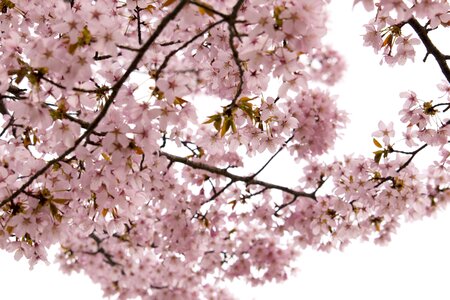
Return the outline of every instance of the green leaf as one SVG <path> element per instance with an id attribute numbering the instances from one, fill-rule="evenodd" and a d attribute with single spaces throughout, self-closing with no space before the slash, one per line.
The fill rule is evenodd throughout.
<path id="1" fill-rule="evenodd" d="M 236 125 L 234 121 L 234 119 L 232 119 L 231 122 L 231 128 L 233 133 L 236 133 L 237 131 Z"/>
<path id="2" fill-rule="evenodd" d="M 273 16 L 275 20 L 275 25 L 276 29 L 278 29 L 282 27 L 283 23 L 283 19 L 280 18 L 280 16 L 282 12 L 284 9 L 284 7 L 280 6 L 276 6 L 274 7 Z"/>
<path id="3" fill-rule="evenodd" d="M 232 117 L 228 116 L 227 115 L 224 119 L 220 133 L 221 137 L 223 137 L 229 129 L 231 125 L 232 119 Z"/>
<path id="4" fill-rule="evenodd" d="M 147 5 L 147 7 L 145 7 L 145 11 L 146 9 L 149 13 L 153 13 L 153 12 L 155 8 L 155 6 L 151 5 Z"/>
<path id="5" fill-rule="evenodd" d="M 375 151 L 374 153 L 375 155 L 374 160 L 378 165 L 379 163 L 384 152 L 385 151 L 380 150 L 379 151 Z"/>
<path id="6" fill-rule="evenodd" d="M 209 116 L 208 115 L 208 120 L 204 121 L 203 124 L 206 124 L 216 122 L 217 120 L 221 120 L 222 117 L 220 113 L 217 113 L 217 114 Z"/>
<path id="7" fill-rule="evenodd" d="M 174 104 L 175 105 L 180 105 L 181 107 L 185 104 L 189 102 L 179 97 L 175 97 Z"/>
<path id="8" fill-rule="evenodd" d="M 54 204 L 50 202 L 49 205 L 50 211 L 54 219 L 58 221 L 61 221 L 62 216 L 59 213 L 59 211 L 55 204 Z"/>
<path id="9" fill-rule="evenodd" d="M 87 26 L 84 26 L 81 32 L 81 36 L 79 38 L 79 44 L 82 46 L 90 44 L 92 40 L 92 36 Z"/>
<path id="10" fill-rule="evenodd" d="M 219 119 L 215 121 L 214 124 L 213 124 L 216 130 L 219 131 L 222 123 L 222 119 Z"/>
<path id="11" fill-rule="evenodd" d="M 382 146 L 377 139 L 373 138 L 373 143 L 374 143 L 376 147 L 381 148 L 382 148 Z"/>
<path id="12" fill-rule="evenodd" d="M 253 100 L 257 98 L 258 97 L 251 97 L 253 98 L 245 97 L 241 97 L 238 102 L 239 103 L 248 102 Z"/>
<path id="13" fill-rule="evenodd" d="M 254 120 L 254 116 L 253 105 L 251 103 L 247 102 L 243 102 L 238 105 L 239 108 L 249 116 L 251 120 Z"/>
<path id="14" fill-rule="evenodd" d="M 78 43 L 75 43 L 70 45 L 69 44 L 68 51 L 70 54 L 74 54 L 78 46 Z"/>

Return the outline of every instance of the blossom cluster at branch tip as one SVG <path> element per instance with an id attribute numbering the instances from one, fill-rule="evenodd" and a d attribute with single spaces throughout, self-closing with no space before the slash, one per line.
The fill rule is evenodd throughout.
<path id="1" fill-rule="evenodd" d="M 327 0 L 146 0 L 80 0 L 66 1 L 0 0 L 0 248 L 14 253 L 15 259 L 27 258 L 31 266 L 40 261 L 47 261 L 47 250 L 53 245 L 59 245 L 58 261 L 65 272 L 83 271 L 95 282 L 100 284 L 106 297 L 154 299 L 234 299 L 226 283 L 240 278 L 254 285 L 286 280 L 294 271 L 293 262 L 304 247 L 325 251 L 341 249 L 357 238 L 386 244 L 403 219 L 416 219 L 430 215 L 449 201 L 449 130 L 450 87 L 447 80 L 440 83 L 434 100 L 421 98 L 412 90 L 399 95 L 405 101 L 398 120 L 404 125 L 401 135 L 395 135 L 393 122 L 382 120 L 373 136 L 376 157 L 348 156 L 325 163 L 322 156 L 330 152 L 347 121 L 347 114 L 338 107 L 338 98 L 326 90 L 339 81 L 346 67 L 342 55 L 322 41 L 327 33 Z M 424 44 L 428 54 L 435 57 L 443 74 L 448 77 L 447 56 L 434 46 L 427 33 L 449 25 L 448 1 L 355 0 L 375 15 L 365 26 L 364 45 L 383 52 L 383 61 L 392 65 L 414 60 L 417 44 Z M 293 187 L 263 180 L 277 156 L 285 150 L 298 165 L 289 168 L 298 179 Z M 412 161 L 424 148 L 436 147 L 439 154 L 425 173 L 420 173 Z M 257 169 L 247 167 L 248 157 L 266 157 Z"/>

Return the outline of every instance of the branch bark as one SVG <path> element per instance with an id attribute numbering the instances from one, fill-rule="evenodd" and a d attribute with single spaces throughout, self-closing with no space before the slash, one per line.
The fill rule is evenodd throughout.
<path id="1" fill-rule="evenodd" d="M 44 167 L 39 170 L 32 176 L 18 189 L 0 203 L 0 207 L 2 207 L 9 202 L 13 201 L 18 196 L 38 178 L 48 170 L 55 164 L 62 160 L 76 149 L 83 141 L 85 139 L 89 137 L 105 116 L 118 94 L 121 88 L 130 75 L 137 67 L 146 52 L 159 36 L 170 21 L 174 19 L 183 8 L 189 1 L 187 0 L 181 0 L 175 8 L 163 18 L 153 33 L 141 48 L 140 48 L 135 57 L 123 75 L 114 85 L 111 93 L 103 108 L 94 120 L 82 135 L 75 141 L 74 145 L 66 150 L 66 151 L 56 158 L 49 161 Z"/>
<path id="2" fill-rule="evenodd" d="M 253 175 L 251 176 L 242 176 L 231 173 L 227 170 L 216 167 L 200 162 L 193 161 L 187 158 L 177 156 L 161 151 L 160 155 L 165 157 L 172 162 L 177 162 L 188 166 L 192 168 L 202 170 L 229 178 L 233 182 L 244 182 L 247 186 L 252 185 L 258 185 L 264 187 L 268 189 L 273 189 L 282 191 L 292 195 L 296 197 L 303 197 L 311 199 L 316 202 L 315 193 L 308 193 L 303 191 L 299 191 L 283 186 L 255 179 Z"/>
<path id="3" fill-rule="evenodd" d="M 427 57 L 430 53 L 435 58 L 442 72 L 446 78 L 449 83 L 450 81 L 450 69 L 447 63 L 447 56 L 440 52 L 440 51 L 433 43 L 429 37 L 427 29 L 418 22 L 416 18 L 410 18 L 407 22 L 415 31 L 426 48 L 427 52 Z"/>

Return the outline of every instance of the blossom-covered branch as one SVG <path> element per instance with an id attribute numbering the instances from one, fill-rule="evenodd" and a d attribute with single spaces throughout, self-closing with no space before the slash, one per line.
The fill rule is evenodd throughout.
<path id="1" fill-rule="evenodd" d="M 102 109 L 94 120 L 90 124 L 83 134 L 75 141 L 73 146 L 69 148 L 56 158 L 51 160 L 42 168 L 34 173 L 20 188 L 16 190 L 8 197 L 0 202 L 0 207 L 13 200 L 24 191 L 29 186 L 33 183 L 35 179 L 42 175 L 54 165 L 62 160 L 71 153 L 92 133 L 108 112 L 109 107 L 113 104 L 120 90 L 125 82 L 138 65 L 146 52 L 161 33 L 169 22 L 175 18 L 177 14 L 181 11 L 188 1 L 186 0 L 180 0 L 180 3 L 169 13 L 163 18 L 158 26 L 139 51 L 125 72 L 114 85 L 111 90 L 111 93 Z"/>
<path id="2" fill-rule="evenodd" d="M 248 186 L 252 185 L 256 185 L 264 187 L 270 189 L 274 189 L 282 191 L 293 195 L 297 197 L 302 197 L 309 198 L 315 200 L 314 194 L 302 191 L 298 191 L 282 186 L 258 180 L 253 175 L 247 176 L 242 176 L 236 175 L 231 173 L 225 169 L 218 168 L 201 162 L 197 162 L 186 158 L 177 156 L 164 152 L 160 152 L 161 155 L 165 157 L 171 161 L 181 163 L 195 169 L 203 170 L 214 174 L 223 176 L 228 178 L 232 180 L 232 182 L 244 182 Z M 229 184 L 226 186 L 229 187 Z"/>
<path id="3" fill-rule="evenodd" d="M 442 72 L 446 78 L 449 83 L 450 81 L 450 69 L 447 63 L 447 56 L 440 52 L 438 48 L 432 42 L 428 35 L 429 31 L 423 26 L 419 22 L 416 18 L 412 18 L 408 20 L 408 24 L 412 27 L 419 37 L 423 44 L 426 48 L 427 52 L 426 57 L 430 54 L 435 58 Z"/>
<path id="4" fill-rule="evenodd" d="M 401 221 L 430 215 L 450 202 L 449 141 L 448 115 L 450 91 L 447 58 L 429 39 L 428 32 L 449 26 L 449 3 L 441 0 L 415 2 L 358 0 L 370 11 L 376 8 L 373 19 L 365 26 L 364 44 L 382 55 L 382 63 L 399 66 L 415 58 L 415 49 L 420 43 L 436 58 L 447 80 L 438 85 L 437 96 L 422 99 L 413 91 L 401 92 L 404 104 L 400 112 L 401 137 L 395 136 L 394 123 L 381 121 L 373 135 L 374 155 L 326 159 L 349 116 L 338 107 L 338 99 L 326 90 L 340 80 L 346 67 L 342 55 L 325 43 L 328 1 L 182 0 L 150 1 L 59 1 L 9 0 L 0 2 L 0 173 L 0 247 L 28 259 L 31 264 L 46 260 L 48 248 L 58 243 L 62 248 L 57 258 L 64 272 L 83 271 L 102 286 L 106 297 L 157 299 L 232 299 L 225 285 L 229 280 L 240 279 L 256 284 L 284 280 L 292 274 L 292 262 L 305 247 L 321 250 L 341 249 L 357 238 L 386 244 Z M 262 172 L 269 173 L 282 150 L 298 163 L 289 168 L 293 188 L 283 181 L 287 174 L 276 174 L 279 183 L 260 180 Z M 430 159 L 428 171 L 419 171 L 414 163 L 419 154 L 434 148 L 439 153 Z M 265 157 L 256 170 L 246 170 L 248 161 Z M 407 35 L 408 24 L 418 33 Z"/>

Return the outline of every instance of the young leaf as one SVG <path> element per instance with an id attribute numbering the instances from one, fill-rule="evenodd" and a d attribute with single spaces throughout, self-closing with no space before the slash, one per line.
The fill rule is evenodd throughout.
<path id="1" fill-rule="evenodd" d="M 101 214 L 104 218 L 106 216 L 109 211 L 107 208 L 104 208 L 101 212 Z"/>
<path id="2" fill-rule="evenodd" d="M 184 104 L 189 102 L 179 97 L 175 97 L 174 104 L 175 105 L 180 105 L 182 108 Z"/>
<path id="3" fill-rule="evenodd" d="M 374 160 L 378 165 L 384 152 L 383 150 L 379 150 L 372 153 L 376 154 L 375 155 Z"/>
<path id="4" fill-rule="evenodd" d="M 231 125 L 232 119 L 232 117 L 228 116 L 227 115 L 224 119 L 220 133 L 221 137 L 223 137 L 229 129 Z"/>
<path id="5" fill-rule="evenodd" d="M 70 199 L 56 198 L 52 198 L 51 201 L 52 202 L 63 205 L 68 204 L 66 203 L 70 202 Z"/>
<path id="6" fill-rule="evenodd" d="M 54 204 L 50 202 L 49 205 L 50 211 L 53 217 L 55 218 L 55 217 L 59 212 L 59 211 L 55 204 Z"/>
<path id="7" fill-rule="evenodd" d="M 212 10 L 212 6 L 204 2 L 199 1 L 203 6 L 208 7 L 206 8 L 203 7 L 199 7 L 198 10 L 201 15 L 207 14 L 208 16 L 213 17 L 214 17 L 214 13 L 211 10 L 207 9 L 207 8 L 211 8 Z"/>
<path id="8" fill-rule="evenodd" d="M 233 200 L 227 203 L 230 204 L 232 207 L 233 210 L 237 204 L 237 200 Z"/>
<path id="9" fill-rule="evenodd" d="M 162 6 L 162 7 L 166 7 L 169 6 L 175 2 L 177 0 L 168 0 L 164 2 Z"/>
<path id="10" fill-rule="evenodd" d="M 222 117 L 220 113 L 217 113 L 217 114 L 209 116 L 208 115 L 208 120 L 204 121 L 203 124 L 206 124 L 216 122 L 217 120 L 221 120 Z"/>
<path id="11" fill-rule="evenodd" d="M 373 138 L 373 143 L 374 143 L 376 147 L 381 148 L 382 148 L 382 146 L 377 139 Z"/>

